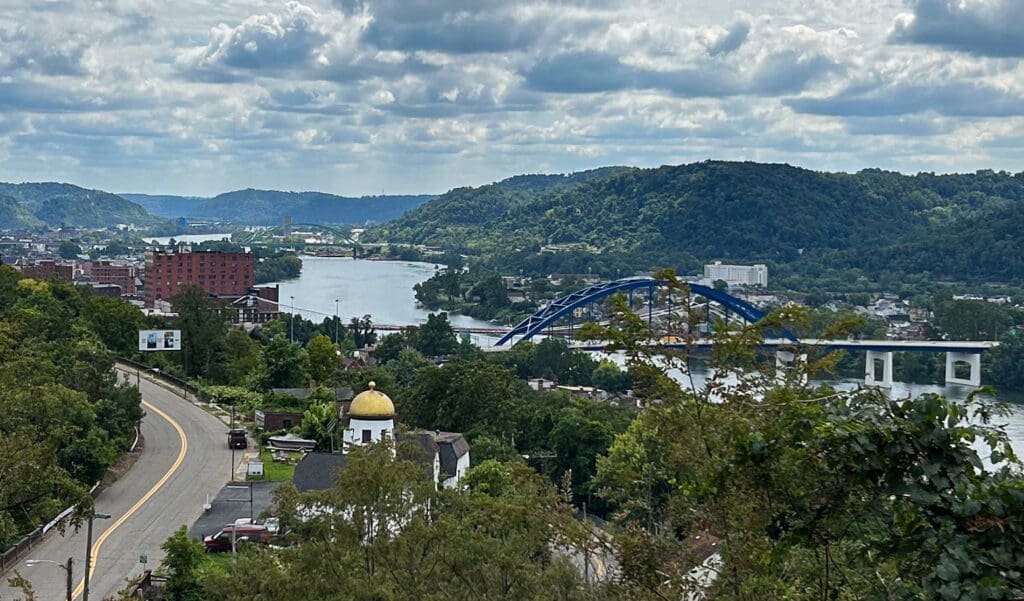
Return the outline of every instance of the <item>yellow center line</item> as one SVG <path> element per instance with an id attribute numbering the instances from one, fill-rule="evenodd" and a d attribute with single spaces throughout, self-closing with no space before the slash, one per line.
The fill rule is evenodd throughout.
<path id="1" fill-rule="evenodd" d="M 123 514 L 96 540 L 92 547 L 89 576 L 91 581 L 94 574 L 99 552 L 103 544 L 111 534 L 115 531 L 153 496 L 179 468 L 185 457 L 188 446 L 187 438 L 181 426 L 167 414 L 146 401 L 142 400 L 142 405 L 168 422 L 178 433 L 181 443 L 180 451 L 174 463 L 165 473 L 136 503 Z M 73 598 L 77 598 L 84 591 L 84 579 L 78 583 L 73 593 Z"/>

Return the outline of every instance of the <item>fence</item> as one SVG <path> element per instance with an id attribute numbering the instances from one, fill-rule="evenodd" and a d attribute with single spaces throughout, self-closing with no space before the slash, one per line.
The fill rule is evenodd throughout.
<path id="1" fill-rule="evenodd" d="M 178 388 L 184 392 L 183 396 L 187 398 L 190 392 L 196 400 L 204 402 L 210 402 L 211 397 L 195 385 L 187 381 L 153 367 L 125 358 L 118 358 L 117 365 L 127 368 L 126 371 L 135 370 L 137 377 L 141 377 L 141 373 L 146 373 L 150 377 L 160 380 L 165 383 Z"/>

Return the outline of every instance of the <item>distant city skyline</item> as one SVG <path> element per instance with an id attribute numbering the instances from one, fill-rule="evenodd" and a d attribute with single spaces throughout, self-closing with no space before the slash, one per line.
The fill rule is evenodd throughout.
<path id="1" fill-rule="evenodd" d="M 207 196 L 242 188 L 323 191 L 342 195 L 436 193 L 520 174 L 570 172 L 608 165 L 658 166 L 710 159 L 782 162 L 818 170 L 849 171 L 875 167 L 911 173 L 922 171 L 1024 170 L 1024 2 L 1012 0 L 720 0 L 714 3 L 592 0 L 392 0 L 210 1 L 102 0 L 86 3 L 64 0 L 0 1 L 0 181 L 62 181 L 110 191 Z"/>

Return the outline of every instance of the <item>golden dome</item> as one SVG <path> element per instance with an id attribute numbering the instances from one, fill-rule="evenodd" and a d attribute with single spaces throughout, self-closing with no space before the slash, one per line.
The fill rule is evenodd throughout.
<path id="1" fill-rule="evenodd" d="M 375 390 L 375 382 L 372 381 L 368 383 L 369 389 L 355 396 L 350 406 L 349 413 L 352 418 L 367 418 L 372 419 L 389 418 L 393 418 L 395 413 L 394 405 L 389 397 L 383 393 Z"/>

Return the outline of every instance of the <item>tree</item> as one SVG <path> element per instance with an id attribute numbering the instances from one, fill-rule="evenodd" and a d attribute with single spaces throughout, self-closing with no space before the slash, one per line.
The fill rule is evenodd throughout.
<path id="1" fill-rule="evenodd" d="M 306 375 L 303 369 L 305 353 L 299 344 L 289 342 L 283 337 L 274 337 L 264 349 L 263 353 L 267 371 L 267 387 L 272 388 L 279 388 L 300 387 L 306 384 Z"/>
<path id="2" fill-rule="evenodd" d="M 426 323 L 418 329 L 415 349 L 427 357 L 433 357 L 454 354 L 457 344 L 454 332 L 449 322 L 447 313 L 442 312 L 437 314 L 430 313 Z"/>
<path id="3" fill-rule="evenodd" d="M 365 315 L 361 318 L 352 317 L 349 327 L 356 348 L 363 348 L 375 344 L 377 340 L 377 334 L 373 328 L 373 324 L 370 315 Z"/>
<path id="4" fill-rule="evenodd" d="M 69 240 L 66 240 L 61 242 L 58 248 L 58 254 L 61 258 L 69 260 L 76 259 L 82 252 L 81 247 L 73 241 Z"/>
<path id="5" fill-rule="evenodd" d="M 202 376 L 218 381 L 222 379 L 221 368 L 222 356 L 227 329 L 227 322 L 221 314 L 222 303 L 210 298 L 202 287 L 192 284 L 187 284 L 179 289 L 178 293 L 171 298 L 172 309 L 178 314 L 176 325 L 182 332 L 182 361 L 186 376 Z"/>
<path id="6" fill-rule="evenodd" d="M 418 372 L 406 400 L 400 406 L 403 417 L 416 427 L 467 433 L 471 437 L 484 432 L 500 436 L 511 427 L 511 407 L 516 400 L 525 397 L 529 388 L 510 371 L 488 363 L 456 361 L 443 367 L 429 367 Z"/>
<path id="7" fill-rule="evenodd" d="M 138 332 L 142 327 L 143 318 L 141 312 L 135 307 L 119 299 L 96 296 L 90 296 L 85 299 L 81 316 L 91 329 L 108 348 L 122 357 L 131 357 L 136 355 L 138 344 Z"/>
<path id="8" fill-rule="evenodd" d="M 616 364 L 608 360 L 602 360 L 598 366 L 592 373 L 591 379 L 593 386 L 614 393 L 623 393 L 631 387 L 631 380 L 628 373 L 619 368 Z"/>
<path id="9" fill-rule="evenodd" d="M 322 334 L 317 334 L 306 347 L 306 371 L 309 376 L 317 385 L 330 386 L 334 384 L 340 364 L 340 352 L 337 346 L 326 336 Z"/>
<path id="10" fill-rule="evenodd" d="M 165 596 L 170 601 L 201 601 L 204 597 L 198 581 L 199 573 L 199 567 L 204 558 L 204 548 L 202 543 L 187 535 L 187 528 L 183 525 L 160 546 L 166 555 L 161 564 L 161 568 L 166 573 Z"/>
<path id="11" fill-rule="evenodd" d="M 638 591 L 673 598 L 694 590 L 685 573 L 700 560 L 685 541 L 708 534 L 722 538 L 718 548 L 723 564 L 709 592 L 716 598 L 859 599 L 922 598 L 1017 598 L 1024 586 L 1011 574 L 1020 563 L 1008 549 L 1024 539 L 1024 480 L 1003 428 L 987 425 L 999 406 L 951 402 L 936 395 L 892 401 L 878 391 L 813 390 L 799 374 L 775 372 L 771 365 L 757 365 L 757 347 L 763 333 L 807 319 L 806 312 L 787 308 L 744 330 L 717 334 L 711 360 L 714 374 L 705 386 L 684 389 L 665 375 L 666 368 L 686 369 L 689 356 L 683 351 L 646 348 L 646 324 L 620 301 L 610 328 L 587 328 L 627 354 L 633 372 L 662 374 L 646 392 L 662 402 L 652 404 L 598 463 L 597 489 L 619 512 L 625 535 L 619 538 L 625 581 Z M 807 363 L 795 368 L 810 375 L 836 361 L 833 355 L 810 355 Z M 651 571 L 672 564 L 679 570 L 654 579 Z M 742 366 L 738 384 L 727 384 L 725 373 Z M 978 448 L 984 448 L 993 465 L 983 470 Z M 672 284 L 674 292 L 686 295 L 684 287 Z M 657 277 L 673 280 L 673 273 L 661 273 Z"/>

